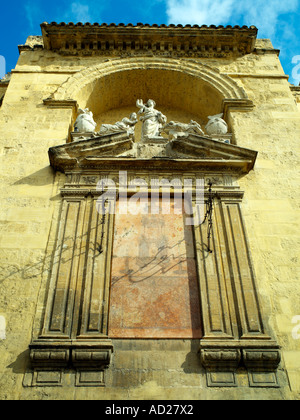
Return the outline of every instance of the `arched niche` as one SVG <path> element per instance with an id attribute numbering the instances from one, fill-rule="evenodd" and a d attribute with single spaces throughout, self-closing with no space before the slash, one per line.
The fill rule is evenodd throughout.
<path id="1" fill-rule="evenodd" d="M 146 101 L 150 98 L 156 100 L 156 108 L 165 114 L 168 120 L 175 120 L 188 123 L 192 118 L 204 126 L 207 122 L 207 116 L 222 112 L 223 100 L 239 100 L 248 99 L 245 91 L 231 78 L 222 74 L 216 69 L 203 64 L 190 61 L 149 57 L 132 58 L 108 60 L 97 65 L 85 69 L 77 73 L 60 86 L 53 95 L 53 100 L 76 100 L 80 108 L 88 108 L 93 112 L 98 131 L 102 123 L 113 123 L 138 110 L 135 104 L 137 99 L 142 99 Z M 136 133 L 138 139 L 140 127 L 138 123 Z"/>

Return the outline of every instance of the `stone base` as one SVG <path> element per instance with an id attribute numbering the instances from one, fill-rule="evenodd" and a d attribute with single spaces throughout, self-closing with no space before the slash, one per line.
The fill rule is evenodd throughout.
<path id="1" fill-rule="evenodd" d="M 240 339 L 235 341 L 226 341 L 219 342 L 201 343 L 199 351 L 201 363 L 205 367 L 206 371 L 208 387 L 232 387 L 237 386 L 236 377 L 236 372 L 239 367 L 244 367 L 248 370 L 249 387 L 279 387 L 277 376 L 276 372 L 281 359 L 278 347 L 273 341 L 267 342 L 257 342 L 249 340 L 243 343 Z"/>
<path id="2" fill-rule="evenodd" d="M 23 384 L 25 386 L 62 386 L 64 382 L 66 372 L 70 373 L 75 372 L 75 386 L 104 386 L 104 371 L 109 366 L 113 349 L 112 342 L 108 339 L 104 339 L 97 341 L 86 341 L 72 340 L 58 341 L 36 340 L 30 346 L 30 354 L 31 366 L 25 374 Z"/>

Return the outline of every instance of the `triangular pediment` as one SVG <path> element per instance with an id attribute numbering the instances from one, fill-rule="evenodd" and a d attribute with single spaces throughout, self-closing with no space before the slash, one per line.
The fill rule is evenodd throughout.
<path id="1" fill-rule="evenodd" d="M 206 136 L 191 134 L 179 137 L 170 141 L 164 138 L 149 139 L 147 143 L 135 142 L 133 137 L 123 132 L 102 136 L 96 136 L 86 139 L 82 139 L 63 145 L 50 148 L 49 155 L 51 166 L 56 170 L 63 172 L 73 169 L 87 168 L 96 169 L 110 168 L 119 169 L 137 168 L 150 169 L 197 170 L 208 169 L 246 173 L 252 169 L 256 160 L 257 152 L 210 138 Z"/>
<path id="2" fill-rule="evenodd" d="M 215 159 L 234 160 L 249 159 L 251 160 L 256 158 L 257 152 L 252 150 L 243 148 L 232 144 L 210 138 L 207 136 L 203 136 L 195 134 L 191 134 L 185 137 L 180 137 L 171 141 L 172 145 L 172 152 L 173 156 L 186 156 L 193 157 L 197 159 Z"/>

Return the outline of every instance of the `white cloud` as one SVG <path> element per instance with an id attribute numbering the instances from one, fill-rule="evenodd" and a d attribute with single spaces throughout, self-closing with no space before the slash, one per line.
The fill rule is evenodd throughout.
<path id="1" fill-rule="evenodd" d="M 297 55 L 292 58 L 292 64 L 294 64 L 294 66 L 292 72 L 292 77 L 294 81 L 294 84 L 297 85 L 300 83 L 300 55 Z"/>
<path id="2" fill-rule="evenodd" d="M 293 12 L 297 10 L 299 0 L 293 0 L 286 1 L 280 0 L 253 0 L 253 2 L 237 0 L 166 0 L 167 8 L 167 14 L 169 23 L 198 24 L 200 25 L 204 24 L 208 25 L 212 24 L 219 25 L 237 24 L 244 25 L 254 25 L 258 27 L 263 37 L 272 37 L 276 31 L 276 26 L 279 20 L 281 14 Z"/>
<path id="3" fill-rule="evenodd" d="M 220 1 L 204 0 L 200 1 L 196 0 L 167 0 L 167 14 L 169 23 L 179 24 L 177 23 L 186 24 L 212 24 L 219 25 L 226 21 L 230 18 L 232 11 L 232 6 L 236 0 L 224 0 Z"/>
<path id="4" fill-rule="evenodd" d="M 83 23 L 92 21 L 91 20 L 91 16 L 89 8 L 89 6 L 85 4 L 83 4 L 79 2 L 74 2 L 71 4 L 71 8 L 70 15 L 72 16 L 72 20 L 78 22 L 83 22 Z"/>
<path id="5" fill-rule="evenodd" d="M 25 3 L 25 9 L 26 17 L 28 21 L 30 29 L 34 28 L 33 27 L 33 18 L 32 14 L 34 11 L 31 6 L 27 3 L 26 5 Z"/>
<path id="6" fill-rule="evenodd" d="M 297 10 L 298 4 L 298 0 L 291 0 L 287 1 L 279 0 L 253 0 L 251 3 L 247 2 L 237 3 L 235 6 L 236 12 L 240 14 L 244 24 L 249 25 L 254 25 L 258 27 L 260 32 L 260 36 L 271 38 L 276 34 L 281 15 L 294 12 Z"/>
<path id="7" fill-rule="evenodd" d="M 291 82 L 298 84 L 300 70 L 299 65 L 292 63 L 292 58 L 295 56 L 299 57 L 300 51 L 299 29 L 300 5 L 300 0 L 252 0 L 251 2 L 243 0 L 165 0 L 168 23 L 180 24 L 217 25 L 245 25 L 249 26 L 254 25 L 258 28 L 258 38 L 270 38 L 274 47 L 281 50 L 281 61 L 287 73 L 292 73 Z"/>
<path id="8" fill-rule="evenodd" d="M 24 4 L 25 11 L 25 15 L 27 19 L 30 31 L 32 32 L 35 31 L 39 24 L 39 17 L 41 14 L 41 12 L 39 4 L 33 4 L 29 2 L 28 2 Z"/>

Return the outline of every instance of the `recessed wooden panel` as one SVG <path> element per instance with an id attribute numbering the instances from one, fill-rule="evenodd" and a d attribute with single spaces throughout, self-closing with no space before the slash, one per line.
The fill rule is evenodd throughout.
<path id="1" fill-rule="evenodd" d="M 198 281 L 196 271 L 192 228 L 185 225 L 185 218 L 183 214 L 176 214 L 179 210 L 174 209 L 174 202 L 170 206 L 170 214 L 163 214 L 168 212 L 168 204 L 160 204 L 159 214 L 150 214 L 150 208 L 143 214 L 119 214 L 117 205 L 115 220 L 115 228 L 113 252 L 109 326 L 109 337 L 145 338 L 201 338 L 201 329 Z"/>

